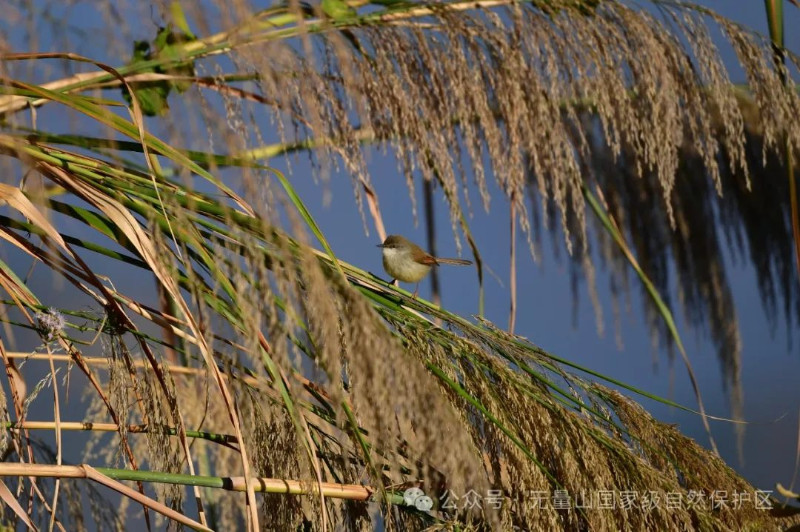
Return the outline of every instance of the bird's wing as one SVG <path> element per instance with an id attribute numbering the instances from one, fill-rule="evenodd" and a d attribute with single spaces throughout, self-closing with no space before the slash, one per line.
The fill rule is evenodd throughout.
<path id="1" fill-rule="evenodd" d="M 417 261 L 421 264 L 428 265 L 437 265 L 438 263 L 438 259 L 430 255 L 427 255 Z"/>

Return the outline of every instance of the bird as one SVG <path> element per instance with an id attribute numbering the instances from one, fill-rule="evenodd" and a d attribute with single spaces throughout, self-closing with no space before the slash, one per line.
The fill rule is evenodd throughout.
<path id="1" fill-rule="evenodd" d="M 409 283 L 417 283 L 413 296 L 417 297 L 420 281 L 427 276 L 432 267 L 440 264 L 471 265 L 472 261 L 461 259 L 434 257 L 401 235 L 389 235 L 378 247 L 382 248 L 383 268 L 393 279 Z"/>

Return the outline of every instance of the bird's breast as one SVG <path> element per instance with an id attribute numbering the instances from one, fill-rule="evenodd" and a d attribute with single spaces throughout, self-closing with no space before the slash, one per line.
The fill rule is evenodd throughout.
<path id="1" fill-rule="evenodd" d="M 431 267 L 414 261 L 410 253 L 390 248 L 383 248 L 383 266 L 387 273 L 394 278 L 403 282 L 412 283 L 418 282 L 427 275 Z"/>

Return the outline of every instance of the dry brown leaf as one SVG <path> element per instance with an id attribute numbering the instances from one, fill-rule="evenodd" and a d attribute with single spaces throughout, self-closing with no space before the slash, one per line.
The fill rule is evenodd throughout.
<path id="1" fill-rule="evenodd" d="M 60 234 L 50 223 L 45 216 L 25 195 L 18 187 L 0 183 L 0 205 L 7 204 L 18 211 L 34 224 L 42 230 L 54 241 L 71 256 L 72 255 Z"/>
<path id="2" fill-rule="evenodd" d="M 29 517 L 27 514 L 2 480 L 0 480 L 0 497 L 7 506 L 11 508 L 20 519 L 30 530 L 37 530 L 37 527 L 31 522 Z"/>

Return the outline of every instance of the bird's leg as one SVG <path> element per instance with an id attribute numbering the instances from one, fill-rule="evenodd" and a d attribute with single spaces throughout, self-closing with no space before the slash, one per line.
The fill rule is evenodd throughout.
<path id="1" fill-rule="evenodd" d="M 419 285 L 420 283 L 418 282 L 415 287 L 415 291 L 413 294 L 413 299 L 416 299 L 418 294 Z"/>

